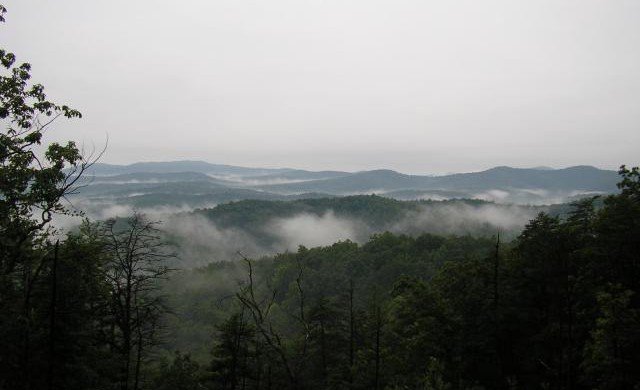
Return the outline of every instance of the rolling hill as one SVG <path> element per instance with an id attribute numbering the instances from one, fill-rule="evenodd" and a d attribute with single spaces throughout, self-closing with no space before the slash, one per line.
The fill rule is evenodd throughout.
<path id="1" fill-rule="evenodd" d="M 567 202 L 583 196 L 615 192 L 618 176 L 615 171 L 604 170 L 589 166 L 578 166 L 561 169 L 497 167 L 480 172 L 452 174 L 443 176 L 409 175 L 386 169 L 356 172 L 326 171 L 311 171 L 283 168 L 249 168 L 196 161 L 177 161 L 173 162 L 149 162 L 126 165 L 95 164 L 82 182 L 85 186 L 79 190 L 76 196 L 85 200 L 97 199 L 140 207 L 179 205 L 186 207 L 200 207 L 243 199 L 282 200 L 328 196 L 343 196 L 363 194 L 376 194 L 400 200 L 432 199 L 437 200 L 461 198 L 479 199 L 503 203 L 528 204 L 550 204 Z"/>

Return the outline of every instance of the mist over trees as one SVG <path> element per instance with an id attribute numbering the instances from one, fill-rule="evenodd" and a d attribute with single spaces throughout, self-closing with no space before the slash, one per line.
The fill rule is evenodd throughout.
<path id="1" fill-rule="evenodd" d="M 192 213 L 204 223 L 179 226 L 179 218 L 162 224 L 138 212 L 121 219 L 85 220 L 79 227 L 64 234 L 52 227 L 53 216 L 73 213 L 63 201 L 83 184 L 82 177 L 95 161 L 72 142 L 43 144 L 43 134 L 55 120 L 81 118 L 79 111 L 48 101 L 42 85 L 31 83 L 31 67 L 6 50 L 0 50 L 0 117 L 3 127 L 0 137 L 0 390 L 47 390 L 242 389 L 639 389 L 640 381 L 640 169 L 623 166 L 619 170 L 618 193 L 578 200 L 555 215 L 545 210 L 530 216 L 514 208 L 495 209 L 481 201 L 462 203 L 462 207 L 424 209 L 428 202 L 405 203 L 375 196 L 313 199 L 289 203 L 278 201 L 244 201 Z M 265 229 L 291 239 L 283 253 L 253 258 L 239 251 L 235 261 L 211 262 L 207 251 L 232 239 L 273 239 Z M 352 240 L 333 235 L 357 229 L 338 217 L 342 211 L 386 232 L 363 231 L 367 236 Z M 181 248 L 196 243 L 206 248 L 191 255 L 203 257 L 203 267 L 174 269 Z M 252 234 L 215 237 L 208 223 L 212 217 L 222 227 L 244 226 Z M 464 220 L 464 234 L 452 228 L 456 220 Z M 290 248 L 304 236 L 312 245 Z M 407 210 L 424 217 L 406 222 Z M 510 226 L 519 231 L 510 236 L 499 229 Z M 5 8 L 0 5 L 0 22 L 4 21 Z M 330 228 L 316 230 L 318 220 Z M 335 172 L 329 175 L 337 180 L 346 177 Z M 517 225 L 523 218 L 528 221 L 520 231 Z"/>
<path id="2" fill-rule="evenodd" d="M 569 217 L 562 219 L 542 213 L 532 220 L 512 243 L 490 238 L 379 235 L 363 245 L 344 242 L 253 261 L 249 267 L 240 263 L 220 263 L 184 273 L 175 280 L 182 292 L 173 299 L 195 336 L 200 323 L 222 322 L 216 333 L 219 340 L 237 339 L 237 348 L 213 348 L 213 383 L 223 388 L 262 388 L 267 377 L 276 388 L 576 388 L 632 388 L 637 385 L 638 344 L 637 259 L 637 219 L 639 215 L 638 170 L 621 168 L 621 194 L 605 198 L 603 208 L 595 210 L 592 198 L 575 204 Z M 209 350 L 197 348 L 198 341 L 178 331 L 175 340 L 181 347 L 193 350 L 197 358 L 206 361 Z M 239 287 L 221 281 L 230 277 L 243 282 Z M 218 304 L 207 305 L 204 296 L 219 297 Z M 234 373 L 231 387 L 228 383 L 228 372 Z M 229 298 L 235 290 L 239 295 L 236 301 Z M 290 360 L 304 366 L 291 368 Z"/>

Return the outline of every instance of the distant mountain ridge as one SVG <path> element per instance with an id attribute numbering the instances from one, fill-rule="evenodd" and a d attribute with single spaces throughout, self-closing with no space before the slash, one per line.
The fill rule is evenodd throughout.
<path id="1" fill-rule="evenodd" d="M 373 193 L 398 199 L 434 199 L 473 198 L 507 203 L 536 204 L 563 203 L 576 197 L 617 191 L 616 184 L 619 179 L 616 171 L 599 169 L 591 166 L 576 166 L 559 169 L 545 167 L 531 168 L 516 168 L 501 166 L 478 172 L 452 174 L 437 176 L 403 174 L 392 170 L 382 169 L 355 172 L 333 171 L 313 171 L 285 168 L 253 168 L 211 163 L 200 161 L 176 161 L 172 162 L 144 162 L 127 165 L 95 164 L 87 174 L 92 184 L 83 192 L 90 196 L 109 196 L 126 197 L 127 192 L 150 199 L 171 199 L 178 204 L 182 195 L 185 200 L 195 198 L 211 200 L 273 199 L 291 196 L 303 197 L 309 193 L 310 197 L 327 196 L 341 196 Z M 213 194 L 220 194 L 224 189 L 224 198 Z"/>
<path id="2" fill-rule="evenodd" d="M 330 179 L 309 181 L 300 183 L 271 185 L 260 187 L 265 190 L 279 192 L 285 191 L 322 192 L 334 193 L 339 192 L 345 193 L 371 190 L 384 191 L 411 190 L 455 190 L 480 191 L 500 189 L 517 189 L 562 191 L 592 191 L 611 192 L 615 190 L 618 177 L 616 171 L 601 170 L 597 168 L 588 166 L 577 166 L 568 168 L 553 170 L 545 170 L 504 167 L 497 167 L 485 171 L 470 173 L 461 173 L 442 176 L 430 176 L 408 175 L 389 170 L 381 170 L 357 172 L 350 175 Z"/>

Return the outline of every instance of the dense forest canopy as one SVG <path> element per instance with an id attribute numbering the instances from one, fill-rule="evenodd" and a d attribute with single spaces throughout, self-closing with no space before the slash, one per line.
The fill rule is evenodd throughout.
<path id="1" fill-rule="evenodd" d="M 208 262 L 237 259 L 237 250 L 250 257 L 258 257 L 296 250 L 300 244 L 308 247 L 328 245 L 343 239 L 364 244 L 372 235 L 387 232 L 415 236 L 425 233 L 445 235 L 468 235 L 490 237 L 500 232 L 504 239 L 510 240 L 518 235 L 527 222 L 541 212 L 556 216 L 564 216 L 572 208 L 567 204 L 544 206 L 510 205 L 477 200 L 460 199 L 436 201 L 401 201 L 375 195 L 359 195 L 355 196 L 280 201 L 246 200 L 221 204 L 216 207 L 185 212 L 150 216 L 163 220 L 167 239 L 176 246 L 180 258 L 179 267 L 205 266 Z"/>
<path id="2" fill-rule="evenodd" d="M 524 227 L 506 231 L 490 221 L 487 206 L 512 214 L 522 209 L 475 200 L 405 202 L 377 196 L 322 197 L 294 200 L 243 200 L 178 215 L 213 222 L 226 229 L 244 229 L 246 240 L 264 240 L 267 247 L 275 239 L 264 230 L 279 228 L 268 221 L 308 215 L 318 218 L 355 218 L 368 226 L 367 237 L 311 247 L 301 246 L 278 254 L 252 257 L 240 251 L 222 261 L 211 261 L 211 246 L 190 255 L 202 257 L 202 267 L 179 267 L 190 237 L 176 234 L 175 225 L 186 220 L 172 219 L 163 224 L 135 211 L 124 219 L 85 220 L 80 227 L 64 234 L 51 226 L 54 216 L 73 214 L 63 201 L 85 183 L 82 175 L 96 163 L 72 142 L 43 144 L 43 133 L 58 119 L 82 117 L 77 110 L 48 101 L 42 85 L 31 83 L 31 65 L 17 62 L 15 54 L 0 49 L 0 118 L 3 127 L 0 137 L 0 389 L 122 389 L 443 389 L 640 389 L 640 169 L 620 166 L 616 193 L 580 199 L 568 206 L 525 208 L 532 213 Z M 407 215 L 436 205 L 441 212 L 429 214 L 430 224 L 395 228 Z M 453 230 L 446 224 L 457 206 L 476 217 L 463 223 L 465 230 Z M 324 172 L 326 179 L 352 186 L 354 178 L 340 172 Z M 190 234 L 212 241 L 205 224 L 194 224 Z M 384 172 L 391 180 L 432 181 Z M 296 178 L 307 173 L 287 171 L 272 173 Z M 305 184 L 315 188 L 326 184 L 315 179 Z M 305 234 L 312 237 L 325 233 L 308 228 Z M 286 225 L 294 234 L 304 224 Z M 0 22 L 4 21 L 5 8 L 0 5 Z M 190 175 L 197 183 L 202 176 Z"/>
<path id="3" fill-rule="evenodd" d="M 387 233 L 375 236 L 363 246 L 348 241 L 321 248 L 301 248 L 296 252 L 245 262 L 224 262 L 177 274 L 169 291 L 181 291 L 171 299 L 178 312 L 170 321 L 174 348 L 189 350 L 221 388 L 264 386 L 263 380 L 278 381 L 276 387 L 325 388 L 632 388 L 637 384 L 638 344 L 640 340 L 637 289 L 639 195 L 637 169 L 622 168 L 621 194 L 605 198 L 603 208 L 595 211 L 592 198 L 575 204 L 566 219 L 539 213 L 513 242 L 505 243 L 498 238 L 448 237 L 422 235 L 414 238 Z M 212 352 L 202 344 L 211 336 L 206 324 L 222 322 L 213 339 L 220 338 Z M 238 340 L 237 349 L 223 343 L 230 337 Z M 239 353 L 247 360 L 234 361 L 232 357 Z M 259 357 L 268 351 L 274 355 L 270 358 Z M 247 267 L 251 267 L 252 277 L 248 280 Z"/>

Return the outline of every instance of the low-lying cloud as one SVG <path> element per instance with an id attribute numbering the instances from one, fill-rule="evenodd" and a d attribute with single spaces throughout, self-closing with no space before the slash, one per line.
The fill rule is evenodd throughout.
<path id="1" fill-rule="evenodd" d="M 311 247 L 329 245 L 342 240 L 365 241 L 371 232 L 364 224 L 354 220 L 337 217 L 331 210 L 322 215 L 303 213 L 287 218 L 275 218 L 267 222 L 256 233 L 240 228 L 223 228 L 205 217 L 197 214 L 177 214 L 165 221 L 163 229 L 171 241 L 175 242 L 183 267 L 201 266 L 214 261 L 236 260 L 244 256 L 253 258 L 296 250 L 300 245 Z"/>
<path id="2" fill-rule="evenodd" d="M 568 191 L 553 191 L 544 189 L 528 188 L 514 188 L 512 189 L 497 189 L 489 190 L 478 193 L 471 194 L 470 198 L 505 204 L 534 205 L 547 205 L 565 203 L 574 200 L 578 197 L 600 195 L 604 193 L 596 191 L 582 191 L 578 190 Z"/>
<path id="3" fill-rule="evenodd" d="M 260 245 L 257 239 L 249 233 L 241 229 L 231 228 L 220 228 L 203 216 L 191 214 L 180 214 L 172 217 L 163 224 L 162 228 L 169 238 L 170 242 L 175 243 L 183 267 L 201 266 L 214 261 L 234 260 L 240 257 L 239 252 L 246 256 L 257 257 L 271 253 L 272 249 L 266 246 Z"/>
<path id="4" fill-rule="evenodd" d="M 117 203 L 103 199 L 99 200 L 93 199 L 74 199 L 74 203 L 67 205 L 67 209 L 76 215 L 56 214 L 53 219 L 52 224 L 55 228 L 68 231 L 81 224 L 84 217 L 94 221 L 99 221 L 114 218 L 124 218 L 130 216 L 135 212 L 146 215 L 149 219 L 163 221 L 176 214 L 189 212 L 199 208 L 212 208 L 217 205 L 213 203 L 202 204 L 197 207 L 187 204 L 176 206 L 164 205 L 166 206 L 142 207 L 136 207 L 130 204 Z"/>
<path id="5" fill-rule="evenodd" d="M 390 230 L 397 233 L 418 234 L 423 233 L 446 234 L 473 234 L 493 228 L 497 231 L 518 231 L 530 220 L 535 217 L 537 210 L 521 206 L 488 204 L 477 206 L 461 203 L 455 204 L 439 204 L 422 206 L 418 211 L 409 213 L 398 223 L 393 226 Z"/>
<path id="6" fill-rule="evenodd" d="M 254 258 L 289 251 L 295 251 L 300 245 L 311 247 L 330 245 L 338 241 L 349 240 L 360 243 L 366 242 L 372 234 L 388 231 L 416 236 L 423 233 L 442 234 L 493 234 L 499 232 L 513 236 L 539 212 L 540 208 L 512 205 L 490 204 L 478 205 L 460 202 L 448 202 L 425 204 L 399 218 L 380 222 L 375 227 L 361 220 L 329 209 L 320 214 L 304 212 L 288 217 L 274 217 L 257 226 L 221 226 L 203 214 L 189 212 L 194 208 L 186 205 L 176 207 L 170 206 L 136 209 L 132 206 L 104 202 L 97 208 L 95 204 L 86 215 L 94 220 L 129 216 L 135 211 L 146 214 L 149 219 L 163 221 L 161 228 L 165 233 L 168 241 L 175 245 L 180 261 L 180 267 L 189 268 L 219 261 L 238 260 L 242 255 Z M 66 228 L 80 223 L 81 218 L 64 217 L 56 220 L 56 226 Z"/>
<path id="7" fill-rule="evenodd" d="M 267 231 L 276 236 L 281 244 L 289 250 L 294 250 L 300 245 L 308 247 L 322 246 L 329 245 L 338 241 L 348 240 L 359 241 L 363 239 L 363 233 L 368 230 L 364 224 L 352 219 L 340 218 L 335 215 L 333 211 L 328 211 L 320 216 L 312 214 L 299 214 L 290 218 L 278 218 L 271 221 L 267 226 Z"/>

